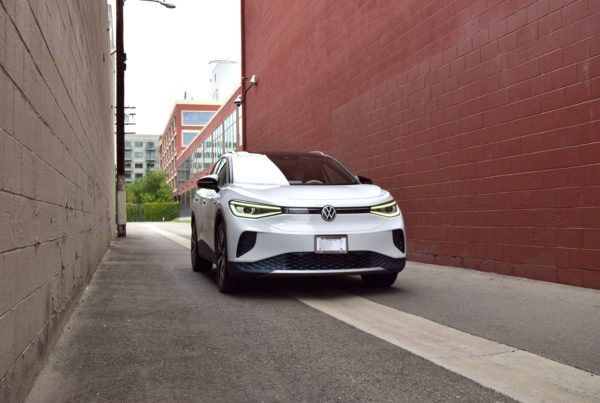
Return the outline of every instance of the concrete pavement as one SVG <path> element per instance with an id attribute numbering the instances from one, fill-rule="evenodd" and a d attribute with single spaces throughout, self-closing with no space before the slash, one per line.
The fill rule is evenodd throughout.
<path id="1" fill-rule="evenodd" d="M 315 327 L 305 338 L 320 333 L 318 329 L 341 326 L 294 304 L 288 292 L 318 295 L 331 288 L 350 294 L 478 336 L 546 357 L 551 360 L 587 371 L 590 376 L 600 373 L 600 350 L 597 343 L 600 332 L 600 292 L 596 291 L 456 269 L 410 263 L 391 290 L 374 290 L 366 288 L 353 278 L 285 281 L 272 280 L 253 283 L 240 297 L 219 294 L 211 276 L 191 272 L 185 238 L 189 239 L 189 224 L 155 223 L 153 227 L 180 240 L 181 246 L 140 224 L 128 224 L 128 238 L 117 240 L 105 257 L 29 396 L 28 401 L 156 401 L 291 400 L 335 400 L 328 390 L 308 392 L 265 390 L 264 381 L 250 377 L 247 384 L 239 380 L 240 374 L 227 366 L 227 350 L 234 351 L 247 335 L 240 334 L 237 328 L 243 320 L 266 321 L 261 327 L 275 326 L 277 330 L 259 337 L 275 337 L 278 346 L 294 339 L 303 329 Z M 337 362 L 346 349 L 338 346 L 340 339 L 351 343 L 348 333 L 341 336 L 330 330 L 334 342 L 325 351 L 340 350 L 334 357 L 338 371 L 374 372 L 386 366 L 412 363 L 410 372 L 403 374 L 411 388 L 368 389 L 370 381 L 361 386 L 364 394 L 351 394 L 349 400 L 367 400 L 380 401 L 401 399 L 444 400 L 506 400 L 503 396 L 406 353 L 401 353 L 385 342 L 376 342 L 376 355 L 386 350 L 388 358 L 369 369 L 369 358 L 360 358 L 360 347 L 351 348 L 356 357 L 348 362 Z M 255 360 L 265 360 L 277 367 L 285 354 L 276 347 L 256 347 Z M 319 356 L 303 362 L 319 346 L 309 346 L 295 358 L 306 368 L 297 368 L 296 379 L 301 379 L 310 367 L 318 366 Z M 302 326 L 284 337 L 286 330 L 272 324 L 308 315 Z M 251 386 L 264 388 L 254 395 L 248 394 Z M 207 343 L 212 334 L 219 341 L 215 344 Z M 334 378 L 330 382 L 343 384 L 345 378 Z M 226 370 L 230 377 L 220 378 L 217 374 Z M 232 380 L 238 392 L 229 391 Z M 351 337 L 362 338 L 360 330 Z M 292 348 L 303 351 L 298 342 Z M 292 321 L 287 327 L 291 329 L 297 325 Z M 266 338 L 262 344 L 271 345 Z M 352 390 L 352 383 L 344 391 Z"/>

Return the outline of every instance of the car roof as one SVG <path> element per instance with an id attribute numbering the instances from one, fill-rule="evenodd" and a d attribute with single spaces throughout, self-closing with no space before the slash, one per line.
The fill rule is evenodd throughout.
<path id="1" fill-rule="evenodd" d="M 230 153 L 233 156 L 239 157 L 250 156 L 262 155 L 273 156 L 304 156 L 321 157 L 330 158 L 329 156 L 319 151 L 303 152 L 290 152 L 280 151 L 254 152 L 238 151 Z"/>

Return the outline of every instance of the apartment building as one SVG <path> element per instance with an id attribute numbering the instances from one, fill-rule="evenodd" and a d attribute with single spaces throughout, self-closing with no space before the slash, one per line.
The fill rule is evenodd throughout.
<path id="1" fill-rule="evenodd" d="M 125 134 L 125 177 L 126 183 L 130 183 L 137 178 L 145 175 L 146 171 L 151 170 L 160 170 L 160 161 L 159 144 L 160 135 L 140 134 Z"/>

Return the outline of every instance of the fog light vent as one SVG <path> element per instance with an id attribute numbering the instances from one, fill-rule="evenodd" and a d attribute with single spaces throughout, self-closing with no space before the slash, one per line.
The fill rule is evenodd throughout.
<path id="1" fill-rule="evenodd" d="M 394 244 L 398 249 L 404 253 L 405 251 L 405 242 L 404 233 L 402 229 L 395 229 L 397 230 L 393 230 L 393 240 Z"/>
<path id="2" fill-rule="evenodd" d="M 236 253 L 236 257 L 239 257 L 250 251 L 255 245 L 256 241 L 257 233 L 248 231 L 242 233 L 239 239 Z"/>

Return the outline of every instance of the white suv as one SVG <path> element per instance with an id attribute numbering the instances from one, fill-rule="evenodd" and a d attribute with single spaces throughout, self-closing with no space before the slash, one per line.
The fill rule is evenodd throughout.
<path id="1" fill-rule="evenodd" d="M 194 271 L 210 271 L 216 262 L 218 288 L 223 292 L 234 291 L 242 278 L 252 276 L 300 276 L 360 274 L 366 284 L 376 286 L 391 286 L 406 262 L 406 245 L 403 219 L 399 208 L 390 193 L 370 183 L 368 179 L 353 175 L 336 160 L 321 153 L 255 153 L 239 152 L 226 154 L 217 161 L 209 175 L 197 180 L 198 188 L 192 204 L 191 260 Z"/>

